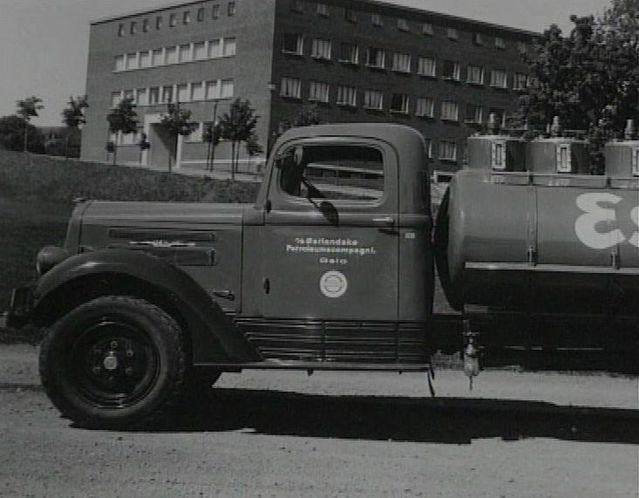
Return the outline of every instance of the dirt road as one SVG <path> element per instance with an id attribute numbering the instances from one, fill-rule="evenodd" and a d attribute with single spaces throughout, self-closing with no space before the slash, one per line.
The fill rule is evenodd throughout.
<path id="1" fill-rule="evenodd" d="M 300 497 L 304 496 L 541 497 L 639 497 L 639 385 L 636 377 L 495 371 L 482 373 L 472 394 L 462 373 L 450 371 L 437 372 L 438 398 L 430 399 L 424 375 L 318 373 L 309 378 L 299 373 L 248 373 L 224 375 L 211 399 L 187 410 L 171 430 L 139 432 L 102 432 L 75 428 L 56 413 L 38 384 L 35 350 L 29 346 L 0 346 L 0 496 L 106 496 L 110 497 L 253 496 Z"/>

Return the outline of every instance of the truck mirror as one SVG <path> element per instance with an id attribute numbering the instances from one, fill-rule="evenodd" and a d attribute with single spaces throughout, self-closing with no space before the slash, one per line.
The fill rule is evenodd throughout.
<path id="1" fill-rule="evenodd" d="M 293 156 L 295 165 L 299 167 L 303 164 L 304 149 L 302 146 L 299 146 L 295 147 Z"/>

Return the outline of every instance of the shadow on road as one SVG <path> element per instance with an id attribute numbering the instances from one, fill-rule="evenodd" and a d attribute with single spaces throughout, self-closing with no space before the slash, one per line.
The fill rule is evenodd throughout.
<path id="1" fill-rule="evenodd" d="M 569 407 L 534 401 L 446 398 L 425 399 L 417 398 L 309 395 L 283 392 L 236 389 L 214 389 L 206 401 L 202 402 L 189 413 L 185 410 L 179 420 L 174 420 L 170 432 L 199 431 L 222 431 L 245 430 L 262 434 L 354 439 L 468 444 L 477 439 L 496 438 L 513 441 L 528 438 L 550 438 L 573 441 L 639 444 L 639 410 Z"/>

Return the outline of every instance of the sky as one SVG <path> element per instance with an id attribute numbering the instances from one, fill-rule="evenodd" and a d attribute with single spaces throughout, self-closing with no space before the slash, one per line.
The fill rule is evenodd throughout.
<path id="1" fill-rule="evenodd" d="M 70 97 L 85 94 L 85 85 L 90 21 L 114 15 L 166 5 L 166 0 L 0 0 L 0 97 L 0 116 L 14 113 L 17 100 L 33 95 L 43 98 L 45 109 L 31 122 L 41 126 L 54 126 L 61 124 L 61 112 Z M 552 24 L 557 24 L 566 32 L 570 27 L 570 14 L 585 15 L 600 13 L 610 4 L 610 0 L 384 0 L 389 3 L 403 5 L 540 32 Z"/>

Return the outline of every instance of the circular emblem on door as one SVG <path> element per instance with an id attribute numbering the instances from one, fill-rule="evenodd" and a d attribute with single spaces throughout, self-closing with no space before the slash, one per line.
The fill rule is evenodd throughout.
<path id="1" fill-rule="evenodd" d="M 338 271 L 329 271 L 322 276 L 319 284 L 322 294 L 329 298 L 338 298 L 344 295 L 348 287 L 348 282 L 344 274 Z"/>

